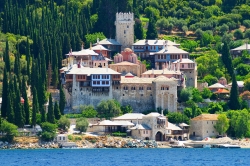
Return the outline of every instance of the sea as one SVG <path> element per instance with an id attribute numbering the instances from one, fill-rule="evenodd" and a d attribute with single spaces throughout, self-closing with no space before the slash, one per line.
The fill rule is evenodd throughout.
<path id="1" fill-rule="evenodd" d="M 219 149 L 215 148 L 210 149 L 206 148 L 202 149 L 191 148 L 189 149 L 160 148 L 156 149 L 48 149 L 26 150 L 0 150 L 0 166 L 250 166 L 250 149 Z"/>

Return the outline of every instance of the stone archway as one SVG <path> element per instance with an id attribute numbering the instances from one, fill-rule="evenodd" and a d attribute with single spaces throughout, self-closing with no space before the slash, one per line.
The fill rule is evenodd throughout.
<path id="1" fill-rule="evenodd" d="M 155 136 L 155 141 L 163 141 L 163 134 L 159 131 L 158 131 Z"/>

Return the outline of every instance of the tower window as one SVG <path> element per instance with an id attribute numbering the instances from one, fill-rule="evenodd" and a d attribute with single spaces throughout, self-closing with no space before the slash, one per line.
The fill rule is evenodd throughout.
<path id="1" fill-rule="evenodd" d="M 127 28 L 129 28 L 129 25 L 127 25 Z"/>
<path id="2" fill-rule="evenodd" d="M 126 30 L 124 30 L 124 34 L 126 34 Z"/>

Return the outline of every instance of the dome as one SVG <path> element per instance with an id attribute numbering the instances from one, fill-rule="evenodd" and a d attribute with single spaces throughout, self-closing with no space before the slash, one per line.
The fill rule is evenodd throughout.
<path id="1" fill-rule="evenodd" d="M 125 48 L 124 51 L 125 52 L 131 52 L 133 51 L 129 48 Z"/>
<path id="2" fill-rule="evenodd" d="M 136 57 L 137 57 L 137 55 L 133 53 L 132 52 L 131 56 Z"/>

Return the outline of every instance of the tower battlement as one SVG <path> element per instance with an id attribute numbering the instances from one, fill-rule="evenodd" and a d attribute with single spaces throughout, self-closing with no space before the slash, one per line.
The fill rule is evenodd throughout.
<path id="1" fill-rule="evenodd" d="M 134 14 L 129 12 L 130 13 L 123 13 L 119 12 L 121 13 L 116 13 L 116 21 L 134 21 Z"/>

